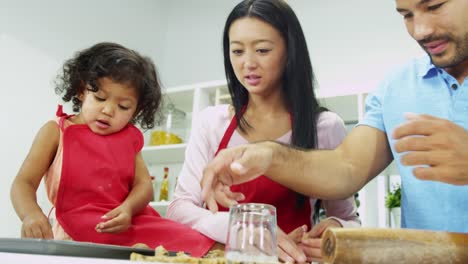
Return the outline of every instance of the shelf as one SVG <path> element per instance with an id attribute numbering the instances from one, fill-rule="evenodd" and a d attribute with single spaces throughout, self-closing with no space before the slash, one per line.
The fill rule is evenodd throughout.
<path id="1" fill-rule="evenodd" d="M 184 160 L 186 146 L 186 142 L 181 144 L 164 145 L 156 146 L 145 146 L 142 150 L 142 154 L 143 158 L 147 164 L 157 164 L 178 163 L 182 163 Z"/>
<path id="2" fill-rule="evenodd" d="M 166 207 L 171 203 L 168 201 L 159 201 L 155 202 L 150 202 L 150 206 L 154 208 L 159 207 Z"/>
<path id="3" fill-rule="evenodd" d="M 159 201 L 157 202 L 150 202 L 150 206 L 154 209 L 163 217 L 165 217 L 167 209 L 170 203 L 169 201 Z"/>
<path id="4" fill-rule="evenodd" d="M 194 108 L 194 101 L 197 101 L 195 109 L 202 110 L 197 108 L 198 102 L 196 94 L 201 93 L 205 95 L 202 97 L 210 97 L 208 98 L 199 98 L 199 100 L 206 100 L 210 101 L 209 105 L 213 105 L 216 91 L 222 90 L 223 92 L 227 92 L 226 80 L 214 80 L 216 81 L 205 82 L 188 85 L 179 86 L 170 88 L 164 91 L 164 99 L 166 102 L 172 102 L 177 108 L 182 110 L 186 112 L 191 112 Z"/>

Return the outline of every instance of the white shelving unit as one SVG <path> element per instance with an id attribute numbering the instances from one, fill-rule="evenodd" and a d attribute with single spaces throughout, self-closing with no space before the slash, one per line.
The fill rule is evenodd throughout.
<path id="1" fill-rule="evenodd" d="M 398 171 L 393 161 L 382 173 L 368 183 L 358 192 L 360 204 L 358 210 L 363 226 L 370 227 L 392 227 L 389 210 L 385 206 L 385 198 L 391 185 L 395 180 L 390 179 L 399 178 Z M 357 123 L 363 119 L 365 108 L 365 100 L 368 94 L 367 92 L 354 91 L 342 92 L 327 92 L 317 91 L 317 96 L 323 106 L 336 113 L 343 119 L 349 132 Z"/>
<path id="2" fill-rule="evenodd" d="M 206 82 L 169 88 L 164 93 L 164 98 L 166 102 L 171 102 L 179 109 L 187 113 L 187 128 L 179 135 L 183 140 L 183 144 L 155 146 L 145 146 L 142 151 L 143 157 L 153 175 L 155 175 L 157 179 L 161 179 L 163 167 L 167 166 L 170 168 L 169 179 L 170 190 L 168 198 L 172 199 L 173 192 L 176 180 L 184 160 L 186 144 L 190 134 L 190 130 L 191 126 L 197 119 L 199 111 L 208 106 L 230 102 L 230 96 L 226 85 L 226 81 L 221 80 Z M 364 226 L 382 227 L 386 227 L 390 226 L 390 219 L 388 210 L 385 208 L 384 203 L 385 196 L 389 189 L 389 176 L 395 174 L 396 169 L 391 167 L 366 185 L 359 193 L 360 206 L 358 210 Z M 351 91 L 345 92 L 326 92 L 318 90 L 316 94 L 321 104 L 330 110 L 340 115 L 349 130 L 364 117 L 364 103 L 367 93 Z M 168 201 L 150 203 L 161 215 L 165 215 L 166 210 L 169 202 Z M 156 181 L 155 192 L 156 199 L 159 195 L 159 185 Z M 145 141 L 148 137 L 150 132 L 146 132 Z"/>
<path id="3" fill-rule="evenodd" d="M 182 143 L 180 144 L 169 145 L 153 146 L 145 146 L 142 151 L 143 159 L 149 164 L 158 163 L 162 164 L 173 163 L 182 163 L 184 160 L 184 152 L 186 147 L 186 143 Z"/>
<path id="4" fill-rule="evenodd" d="M 230 98 L 225 81 L 219 80 L 175 87 L 168 89 L 164 92 L 164 100 L 166 104 L 170 102 L 174 104 L 176 108 L 186 112 L 186 128 L 173 132 L 183 139 L 182 144 L 151 146 L 148 145 L 151 131 L 144 132 L 145 138 L 145 145 L 142 151 L 143 158 L 149 169 L 151 174 L 156 177 L 156 181 L 154 185 L 155 201 L 149 204 L 164 216 L 169 202 L 167 201 L 157 201 L 159 197 L 159 190 L 162 178 L 163 167 L 169 167 L 169 198 L 172 199 L 177 177 L 179 173 L 184 160 L 185 155 L 186 143 L 189 137 L 192 124 L 197 120 L 197 115 L 200 111 L 208 106 L 229 102 Z"/>

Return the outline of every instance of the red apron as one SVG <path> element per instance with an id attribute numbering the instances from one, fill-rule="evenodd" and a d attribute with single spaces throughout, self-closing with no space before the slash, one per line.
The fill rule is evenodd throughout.
<path id="1" fill-rule="evenodd" d="M 134 125 L 129 125 L 120 132 L 104 136 L 93 133 L 86 125 L 70 125 L 64 129 L 63 123 L 68 116 L 64 115 L 60 119 L 59 125 L 63 133 L 63 157 L 62 172 L 55 206 L 57 220 L 66 232 L 73 240 L 78 241 L 127 246 L 131 246 L 137 243 L 143 243 L 152 248 L 162 245 L 169 250 L 190 252 L 192 256 L 198 257 L 203 255 L 213 246 L 214 241 L 186 226 L 161 217 L 154 209 L 149 206 L 132 217 L 132 226 L 126 231 L 118 234 L 102 233 L 95 232 L 95 226 L 100 222 L 103 215 L 120 205 L 128 196 L 133 182 L 135 169 L 135 156 L 140 151 L 142 144 L 141 132 Z"/>
<path id="2" fill-rule="evenodd" d="M 311 208 L 308 198 L 302 206 L 297 206 L 297 200 L 298 194 L 291 190 L 271 180 L 267 177 L 263 175 L 253 180 L 245 183 L 236 185 L 232 185 L 230 189 L 234 192 L 242 192 L 245 196 L 245 200 L 241 201 L 243 203 L 263 203 L 272 205 L 276 207 L 277 215 L 277 223 L 280 228 L 287 233 L 302 225 L 306 224 L 310 230 L 311 224 Z M 221 141 L 218 149 L 215 155 L 224 148 L 226 148 L 237 126 L 237 122 L 234 115 Z M 229 209 L 219 205 L 220 211 L 228 211 Z M 290 177 L 294 177 L 296 175 L 290 175 Z"/>

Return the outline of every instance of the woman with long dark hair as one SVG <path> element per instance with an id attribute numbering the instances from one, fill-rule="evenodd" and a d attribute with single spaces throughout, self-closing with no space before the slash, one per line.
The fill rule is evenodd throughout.
<path id="1" fill-rule="evenodd" d="M 229 15 L 225 25 L 223 37 L 223 49 L 226 78 L 233 105 L 219 105 L 203 110 L 194 127 L 187 149 L 185 162 L 180 175 L 173 201 L 168 210 L 168 217 L 181 222 L 222 243 L 226 241 L 228 219 L 227 208 L 218 208 L 222 212 L 213 213 L 203 207 L 200 185 L 204 167 L 218 152 L 228 147 L 264 140 L 273 140 L 300 148 L 309 149 L 330 149 L 336 147 L 345 136 L 345 128 L 342 119 L 320 106 L 314 94 L 315 82 L 305 38 L 299 22 L 292 9 L 283 0 L 245 0 L 238 4 Z M 251 202 L 272 204 L 276 207 L 278 227 L 282 230 L 279 236 L 279 258 L 284 261 L 305 261 L 304 254 L 308 261 L 320 259 L 320 236 L 327 227 L 356 226 L 360 224 L 354 199 L 321 202 L 329 217 L 318 223 L 313 223 L 315 199 L 303 196 L 262 176 L 253 181 L 231 186 L 231 191 L 245 194 L 235 198 L 239 202 Z M 289 234 L 289 241 L 297 242 L 297 248 L 304 253 L 302 258 L 290 251 L 289 246 L 283 246 L 286 240 L 282 232 Z M 214 222 L 221 223 L 220 228 L 214 228 Z"/>

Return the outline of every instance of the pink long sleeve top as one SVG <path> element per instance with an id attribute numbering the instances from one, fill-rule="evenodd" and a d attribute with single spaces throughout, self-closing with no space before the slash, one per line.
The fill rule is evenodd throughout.
<path id="1" fill-rule="evenodd" d="M 173 199 L 168 208 L 166 217 L 182 223 L 221 243 L 226 243 L 228 225 L 228 212 L 221 212 L 213 213 L 203 207 L 200 183 L 204 168 L 214 157 L 223 136 L 232 118 L 230 116 L 229 105 L 220 105 L 205 108 L 193 123 L 194 124 L 185 154 L 185 161 L 179 176 Z M 333 149 L 338 146 L 346 135 L 346 131 L 342 120 L 337 114 L 330 112 L 322 112 L 318 118 L 317 127 L 318 149 Z M 353 197 L 347 199 L 330 201 L 323 200 L 322 204 L 328 217 L 332 218 L 340 222 L 343 227 L 356 227 L 361 225 L 357 212 L 357 208 Z M 242 135 L 235 131 L 229 142 L 228 147 L 250 143 Z M 291 138 L 291 130 L 289 132 L 277 139 L 277 141 L 288 144 Z M 312 209 L 317 200 L 310 196 L 309 201 Z M 310 217 L 312 226 L 313 210 Z"/>

